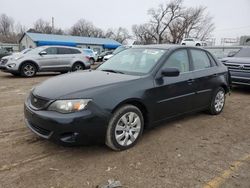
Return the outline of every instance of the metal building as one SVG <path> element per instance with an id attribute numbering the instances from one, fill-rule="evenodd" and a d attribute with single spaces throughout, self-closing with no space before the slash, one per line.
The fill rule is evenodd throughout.
<path id="1" fill-rule="evenodd" d="M 21 50 L 27 48 L 34 48 L 39 46 L 48 45 L 56 45 L 71 46 L 83 48 L 90 48 L 92 49 L 98 53 L 102 52 L 104 50 L 109 50 L 114 49 L 122 45 L 118 42 L 112 39 L 104 38 L 84 37 L 79 36 L 61 35 L 50 34 L 32 33 L 26 32 L 22 37 L 19 42 L 20 44 L 20 48 Z"/>

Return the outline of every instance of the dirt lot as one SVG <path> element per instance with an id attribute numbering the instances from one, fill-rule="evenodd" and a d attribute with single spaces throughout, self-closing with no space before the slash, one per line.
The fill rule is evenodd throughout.
<path id="1" fill-rule="evenodd" d="M 146 132 L 140 142 L 132 149 L 122 152 L 112 152 L 104 146 L 75 147 L 71 148 L 59 146 L 38 137 L 25 127 L 23 115 L 23 102 L 28 92 L 33 86 L 54 75 L 43 75 L 27 79 L 14 77 L 8 74 L 0 73 L 0 187 L 95 187 L 106 182 L 110 179 L 119 180 L 124 187 L 171 187 L 230 187 L 250 188 L 250 88 L 235 88 L 231 96 L 227 97 L 226 105 L 223 113 L 218 116 L 211 116 L 204 113 L 200 113 L 178 119 Z"/>

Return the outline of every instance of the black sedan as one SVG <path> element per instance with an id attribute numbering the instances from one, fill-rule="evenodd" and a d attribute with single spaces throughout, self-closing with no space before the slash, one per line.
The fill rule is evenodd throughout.
<path id="1" fill-rule="evenodd" d="M 91 141 L 101 141 L 114 150 L 122 150 L 127 149 L 135 145 L 141 136 L 144 129 L 154 126 L 168 119 L 188 113 L 206 110 L 211 114 L 216 115 L 222 112 L 225 102 L 225 94 L 229 92 L 229 75 L 226 67 L 215 59 L 210 53 L 205 50 L 193 47 L 189 47 L 164 45 L 150 45 L 138 47 L 128 49 L 118 54 L 103 64 L 94 71 L 81 71 L 74 73 L 58 76 L 47 80 L 33 89 L 30 94 L 25 103 L 24 111 L 27 125 L 33 132 L 42 137 L 60 143 L 68 145 L 82 144 Z"/>

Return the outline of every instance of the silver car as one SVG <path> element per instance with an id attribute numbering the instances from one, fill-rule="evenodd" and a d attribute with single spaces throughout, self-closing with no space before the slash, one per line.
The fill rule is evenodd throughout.
<path id="1" fill-rule="evenodd" d="M 38 72 L 49 72 L 47 71 L 66 73 L 64 72 L 72 71 L 81 70 L 90 68 L 90 64 L 88 60 L 85 56 L 81 49 L 72 47 L 56 46 L 42 46 L 31 50 L 27 50 L 22 53 L 13 54 L 12 56 L 8 56 L 1 59 L 0 64 L 0 70 L 11 73 L 14 75 L 19 75 L 27 77 L 32 77 Z"/>

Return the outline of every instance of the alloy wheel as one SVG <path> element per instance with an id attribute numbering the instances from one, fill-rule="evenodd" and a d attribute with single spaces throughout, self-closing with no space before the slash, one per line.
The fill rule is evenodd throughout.
<path id="1" fill-rule="evenodd" d="M 138 137 L 140 133 L 141 129 L 141 120 L 139 116 L 135 113 L 133 112 L 129 112 L 125 114 L 118 120 L 118 121 L 115 128 L 115 138 L 118 144 L 122 146 L 128 146 L 134 143 L 135 141 Z"/>
<path id="2" fill-rule="evenodd" d="M 27 64 L 29 65 L 25 65 L 23 69 L 23 71 L 26 76 L 30 77 L 34 75 L 36 70 L 35 71 L 35 67 L 33 65 Z"/>
<path id="3" fill-rule="evenodd" d="M 225 95 L 224 91 L 219 91 L 216 95 L 214 105 L 216 111 L 219 112 L 223 109 L 225 101 Z"/>

